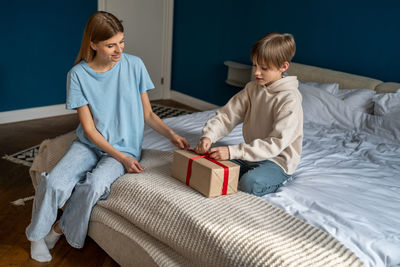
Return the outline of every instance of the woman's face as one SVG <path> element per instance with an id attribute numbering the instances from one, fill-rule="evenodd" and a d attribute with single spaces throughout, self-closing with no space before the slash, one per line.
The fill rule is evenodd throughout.
<path id="1" fill-rule="evenodd" d="M 121 32 L 119 32 L 109 39 L 95 43 L 91 42 L 91 48 L 96 51 L 96 55 L 95 58 L 99 59 L 104 62 L 108 63 L 117 62 L 121 59 L 121 53 L 123 52 L 124 46 L 124 34 Z"/>

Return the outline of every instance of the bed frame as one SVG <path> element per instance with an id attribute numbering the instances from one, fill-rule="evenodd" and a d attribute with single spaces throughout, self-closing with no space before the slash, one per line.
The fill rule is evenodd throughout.
<path id="1" fill-rule="evenodd" d="M 292 62 L 288 70 L 288 74 L 293 76 L 297 76 L 300 81 L 306 81 L 322 83 L 339 83 L 339 89 L 369 89 L 374 90 L 378 93 L 385 93 L 394 92 L 400 88 L 400 83 L 394 82 L 385 82 L 375 79 L 363 76 L 342 72 L 308 65 Z"/>

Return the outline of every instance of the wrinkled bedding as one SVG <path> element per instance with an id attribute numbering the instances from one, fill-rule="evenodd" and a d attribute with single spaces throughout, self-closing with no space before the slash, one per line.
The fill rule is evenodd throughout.
<path id="1" fill-rule="evenodd" d="M 400 144 L 400 121 L 397 116 L 378 116 L 357 111 L 343 101 L 321 91 L 302 87 L 304 115 L 304 135 L 302 159 L 293 177 L 275 193 L 259 198 L 260 201 L 265 201 L 330 234 L 353 252 L 367 266 L 395 266 L 400 265 Z M 216 111 L 207 111 L 163 120 L 179 134 L 186 137 L 190 143 L 191 147 L 195 146 L 201 134 L 201 130 L 208 118 L 214 115 Z M 145 128 L 143 148 L 167 151 L 173 151 L 175 147 L 150 128 Z M 70 143 L 74 137 L 74 133 L 51 140 L 44 141 L 39 155 L 47 157 L 44 161 L 55 163 L 61 155 L 56 158 L 44 150 L 53 145 L 57 152 L 65 148 L 59 143 Z M 220 140 L 216 145 L 243 143 L 240 124 L 228 136 Z M 30 171 L 34 185 L 40 170 L 48 170 L 36 160 Z"/>
<path id="2" fill-rule="evenodd" d="M 400 121 L 358 112 L 333 99 L 327 100 L 325 95 L 314 91 L 310 97 L 319 98 L 310 100 L 322 106 L 323 110 L 309 106 L 313 111 L 305 109 L 304 144 L 301 162 L 292 179 L 275 193 L 262 197 L 262 199 L 315 226 L 329 233 L 351 250 L 368 266 L 394 266 L 400 264 L 400 156 Z M 174 130 L 188 139 L 192 147 L 196 145 L 203 125 L 216 111 L 208 111 L 164 120 Z M 144 147 L 169 151 L 175 148 L 148 127 L 145 131 Z M 241 125 L 237 125 L 230 135 L 220 140 L 217 145 L 231 144 L 243 142 L 241 135 Z M 303 104 L 308 100 L 303 98 Z M 303 92 L 303 97 L 307 92 Z"/>

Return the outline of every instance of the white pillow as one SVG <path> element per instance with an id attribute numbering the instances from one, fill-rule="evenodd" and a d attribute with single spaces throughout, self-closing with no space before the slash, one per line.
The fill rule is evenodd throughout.
<path id="1" fill-rule="evenodd" d="M 335 96 L 341 99 L 349 106 L 353 109 L 359 111 L 370 114 L 373 114 L 374 110 L 374 105 L 373 98 L 376 94 L 377 93 L 373 90 L 367 89 L 341 89 Z"/>
<path id="2" fill-rule="evenodd" d="M 303 97 L 302 103 L 304 118 L 304 122 L 312 122 L 324 125 L 333 125 L 333 124 L 352 129 L 359 128 L 363 118 L 368 115 L 361 112 L 355 111 L 345 104 L 344 101 L 337 97 L 322 90 L 316 90 L 315 87 L 304 85 L 298 88 Z"/>
<path id="3" fill-rule="evenodd" d="M 304 86 L 308 86 L 319 89 L 332 95 L 344 101 L 344 103 L 354 110 L 363 112 L 364 113 L 373 114 L 373 110 L 374 104 L 372 98 L 376 93 L 374 90 L 364 89 L 339 89 L 339 83 L 327 83 L 305 82 L 299 82 L 299 88 L 302 88 Z"/>
<path id="4" fill-rule="evenodd" d="M 299 81 L 299 88 L 303 86 L 310 86 L 322 90 L 331 94 L 334 95 L 339 91 L 339 84 L 337 83 L 326 83 L 308 82 L 303 82 Z"/>
<path id="5" fill-rule="evenodd" d="M 302 104 L 304 117 L 304 123 L 312 122 L 330 127 L 337 126 L 358 131 L 360 130 L 370 134 L 385 138 L 400 143 L 400 120 L 399 120 L 389 116 L 377 116 L 368 114 L 354 110 L 344 103 L 344 101 L 337 97 L 322 90 L 316 90 L 315 87 L 305 85 L 299 88 L 303 98 Z M 400 95 L 400 89 L 396 97 Z"/>
<path id="6" fill-rule="evenodd" d="M 374 114 L 380 116 L 391 115 L 400 113 L 400 89 L 395 93 L 389 93 L 377 94 L 373 97 L 374 107 Z"/>

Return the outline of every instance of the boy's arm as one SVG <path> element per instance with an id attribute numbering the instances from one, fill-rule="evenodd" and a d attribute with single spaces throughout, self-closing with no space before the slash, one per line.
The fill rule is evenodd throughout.
<path id="1" fill-rule="evenodd" d="M 230 159 L 241 159 L 251 161 L 258 161 L 273 158 L 277 156 L 290 145 L 291 145 L 298 136 L 298 131 L 302 129 L 302 113 L 301 102 L 294 99 L 287 101 L 277 114 L 272 130 L 267 137 L 253 140 L 252 142 L 248 144 L 244 143 L 236 145 L 229 146 Z"/>
<path id="2" fill-rule="evenodd" d="M 242 122 L 243 122 L 249 102 L 248 92 L 246 91 L 247 85 L 246 88 L 241 91 L 234 96 L 229 100 L 227 104 L 218 110 L 216 115 L 209 119 L 205 125 L 202 131 L 202 137 L 200 138 L 206 137 L 210 139 L 212 144 L 214 143 L 231 132 L 235 126 Z"/>

